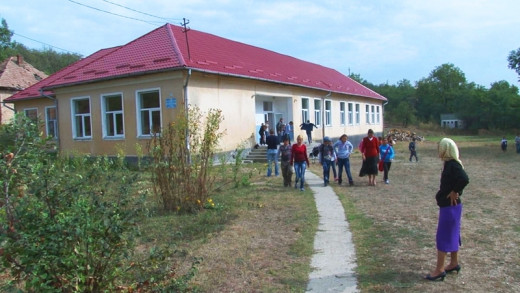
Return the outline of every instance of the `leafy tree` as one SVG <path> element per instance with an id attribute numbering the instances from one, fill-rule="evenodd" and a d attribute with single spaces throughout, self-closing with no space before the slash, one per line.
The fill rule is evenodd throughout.
<path id="1" fill-rule="evenodd" d="M 519 76 L 519 82 L 520 80 L 520 49 L 519 47 L 516 51 L 514 50 L 511 51 L 508 57 L 508 63 L 509 61 L 508 67 L 511 69 L 515 70 L 516 72 Z"/>
<path id="2" fill-rule="evenodd" d="M 2 19 L 1 23 L 0 32 L 0 62 L 7 58 L 11 53 L 11 49 L 12 45 L 11 38 L 13 34 L 13 33 L 9 28 L 7 23 L 5 19 Z"/>

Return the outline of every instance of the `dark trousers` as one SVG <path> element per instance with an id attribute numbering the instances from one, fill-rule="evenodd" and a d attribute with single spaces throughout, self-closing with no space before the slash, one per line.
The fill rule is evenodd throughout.
<path id="1" fill-rule="evenodd" d="M 341 184 L 342 182 L 342 177 L 343 169 L 345 169 L 349 182 L 350 183 L 354 182 L 353 181 L 350 169 L 350 165 L 349 158 L 338 158 L 338 163 L 337 161 L 338 169 L 338 183 Z"/>

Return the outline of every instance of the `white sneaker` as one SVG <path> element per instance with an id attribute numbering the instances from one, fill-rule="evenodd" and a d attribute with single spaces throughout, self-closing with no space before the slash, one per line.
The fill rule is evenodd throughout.
<path id="1" fill-rule="evenodd" d="M 387 179 L 385 182 L 385 184 L 389 184 L 389 180 Z"/>

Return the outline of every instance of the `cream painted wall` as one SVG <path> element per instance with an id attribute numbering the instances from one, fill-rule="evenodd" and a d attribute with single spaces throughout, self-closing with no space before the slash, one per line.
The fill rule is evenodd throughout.
<path id="1" fill-rule="evenodd" d="M 137 132 L 136 91 L 150 89 L 160 89 L 162 126 L 172 121 L 184 108 L 184 85 L 188 80 L 188 91 L 187 96 L 189 105 L 197 105 L 204 113 L 213 107 L 222 110 L 224 118 L 221 128 L 226 134 L 220 143 L 220 151 L 231 151 L 246 141 L 245 148 L 252 147 L 256 142 L 257 122 L 256 115 L 263 110 L 259 105 L 264 100 L 274 100 L 277 104 L 276 112 L 283 112 L 285 122 L 294 121 L 295 137 L 301 133 L 305 138 L 305 132 L 300 130 L 299 126 L 302 122 L 302 96 L 310 99 L 309 116 L 314 123 L 314 108 L 313 99 L 322 99 L 327 93 L 322 91 L 241 78 L 222 76 L 194 71 L 188 79 L 186 70 L 145 75 L 140 77 L 132 77 L 55 89 L 58 103 L 60 138 L 60 149 L 63 154 L 85 153 L 95 155 L 115 155 L 121 148 L 127 156 L 136 156 L 136 144 L 140 144 L 145 152 L 150 138 L 138 137 Z M 332 125 L 319 127 L 313 131 L 313 139 L 320 141 L 324 135 L 336 138 L 345 133 L 350 136 L 365 135 L 370 127 L 377 133 L 382 131 L 382 101 L 332 93 L 329 98 L 332 103 Z M 125 137 L 121 139 L 107 139 L 102 136 L 102 122 L 101 95 L 112 93 L 123 93 L 124 125 Z M 92 138 L 84 140 L 74 139 L 72 135 L 71 98 L 89 97 L 92 126 Z M 340 101 L 356 103 L 360 104 L 360 123 L 356 125 L 340 125 L 339 106 Z M 365 120 L 365 106 L 367 104 L 380 106 L 380 122 L 376 124 L 367 124 Z M 44 105 L 51 105 L 52 101 L 46 98 L 15 103 L 18 110 L 37 105 L 39 113 L 44 113 Z M 165 103 L 167 98 L 176 98 L 177 104 L 175 109 L 167 108 Z M 271 126 L 275 127 L 276 121 L 273 121 Z M 322 111 L 324 111 L 324 105 L 322 100 Z"/>

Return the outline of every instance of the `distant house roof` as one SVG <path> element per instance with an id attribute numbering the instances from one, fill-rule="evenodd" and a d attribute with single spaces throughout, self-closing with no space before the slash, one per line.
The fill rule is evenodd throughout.
<path id="1" fill-rule="evenodd" d="M 40 96 L 38 92 L 42 88 L 47 91 L 61 87 L 150 73 L 186 69 L 223 75 L 273 82 L 288 85 L 292 85 L 383 100 L 386 98 L 333 69 L 278 53 L 195 30 L 190 30 L 185 33 L 182 27 L 166 24 L 136 39 L 125 45 L 99 51 L 73 64 L 38 84 L 36 88 L 15 94 L 6 100 L 12 101 L 17 99 L 36 98 Z M 186 40 L 186 35 L 189 41 L 189 49 Z"/>
<path id="2" fill-rule="evenodd" d="M 462 120 L 458 118 L 456 114 L 441 114 L 440 117 L 441 121 L 446 120 Z"/>
<path id="3" fill-rule="evenodd" d="M 18 56 L 9 57 L 0 64 L 0 88 L 15 91 L 19 91 L 29 87 L 34 84 L 47 77 L 45 73 L 35 68 L 30 64 L 24 61 L 22 56 L 18 55 Z"/>

